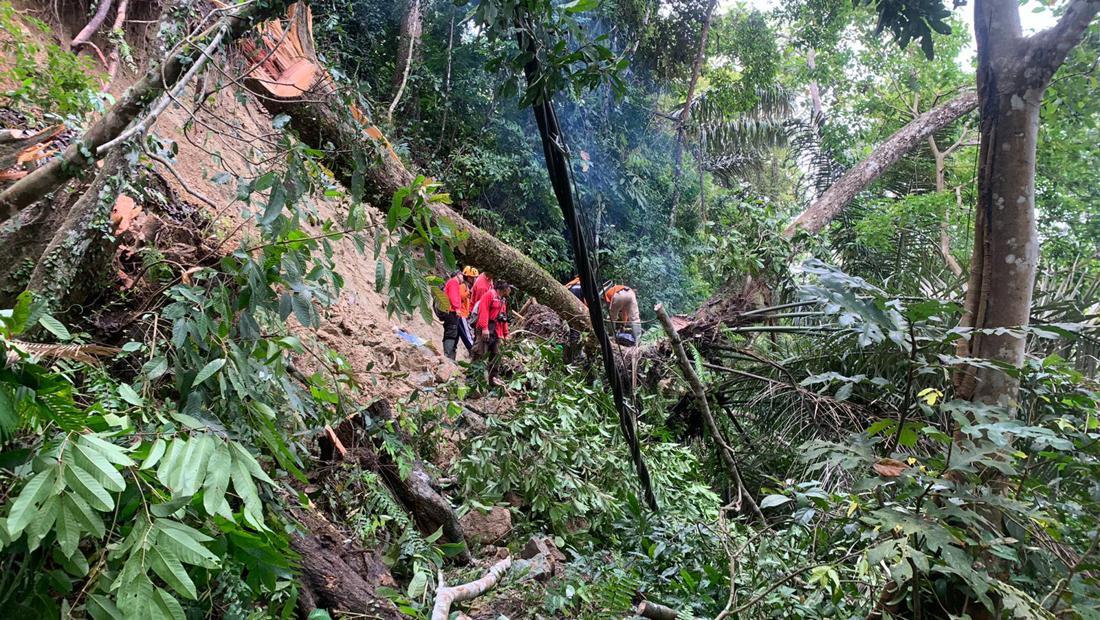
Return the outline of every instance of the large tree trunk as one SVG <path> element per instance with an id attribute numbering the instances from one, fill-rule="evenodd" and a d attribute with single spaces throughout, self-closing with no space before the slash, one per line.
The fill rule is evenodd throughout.
<path id="1" fill-rule="evenodd" d="M 1021 333 L 988 333 L 997 328 L 1019 329 L 1028 325 L 1040 247 L 1034 207 L 1034 184 L 1039 113 L 1044 91 L 1069 51 L 1078 44 L 1100 7 L 1099 0 L 1074 0 L 1055 27 L 1024 39 L 1016 0 L 975 0 L 975 27 L 978 55 L 978 85 L 981 119 L 977 208 L 973 254 L 963 325 L 974 329 L 966 353 L 970 357 L 1006 363 L 1019 368 L 1024 362 L 1026 336 Z M 1009 404 L 1015 401 L 1019 380 L 996 368 L 968 368 L 960 375 L 958 388 L 961 395 L 980 402 Z"/>
<path id="2" fill-rule="evenodd" d="M 805 210 L 791 222 L 782 235 L 791 239 L 800 229 L 815 235 L 844 210 L 851 200 L 914 148 L 933 134 L 977 107 L 977 93 L 969 92 L 926 112 L 906 125 L 873 150 L 868 157 L 849 170 Z"/>
<path id="3" fill-rule="evenodd" d="M 39 258 L 26 287 L 55 310 L 63 300 L 68 299 L 74 287 L 79 283 L 88 288 L 95 285 L 95 276 L 104 272 L 95 266 L 104 266 L 109 262 L 115 239 L 110 234 L 110 215 L 118 195 L 122 180 L 128 168 L 122 150 L 116 150 L 109 155 L 93 181 L 70 209 Z M 89 278 L 80 278 L 86 274 Z"/>
<path id="4" fill-rule="evenodd" d="M 324 148 L 331 168 L 341 181 L 351 186 L 357 172 L 362 175 L 369 199 L 384 210 L 390 207 L 394 193 L 411 184 L 415 176 L 402 162 L 381 132 L 354 106 L 349 106 L 336 90 L 335 84 L 323 69 L 312 83 L 292 93 L 282 90 L 276 94 L 269 85 L 280 78 L 280 68 L 263 62 L 249 81 L 249 87 L 260 94 L 260 102 L 273 114 L 287 114 L 292 127 L 305 142 L 317 148 Z M 558 313 L 575 329 L 586 332 L 591 327 L 584 308 L 568 290 L 530 258 L 468 221 L 453 209 L 436 201 L 429 206 L 437 217 L 450 219 L 468 237 L 457 249 L 464 261 L 515 285 Z M 283 40 L 288 58 L 306 59 L 320 67 L 309 31 L 309 11 L 292 10 L 291 28 L 296 30 Z M 369 157 L 366 167 L 356 165 L 356 157 Z M 268 56 L 266 49 L 257 51 L 258 60 Z M 279 39 L 265 38 L 273 43 Z"/>
<path id="5" fill-rule="evenodd" d="M 58 157 L 12 185 L 0 193 L 0 222 L 7 220 L 20 210 L 55 190 L 67 180 L 76 176 L 96 161 L 101 155 L 97 153 L 99 148 L 117 137 L 167 90 L 173 88 L 199 58 L 203 50 L 200 46 L 193 46 L 166 58 L 158 65 L 151 66 L 144 77 L 127 90 L 124 96 Z M 230 42 L 248 31 L 257 20 L 263 20 L 281 13 L 284 5 L 280 0 L 268 2 L 253 2 L 222 18 L 214 27 L 214 32 L 224 32 L 224 39 Z"/>
<path id="6" fill-rule="evenodd" d="M 392 123 L 394 112 L 400 101 L 406 86 L 413 62 L 415 50 L 420 38 L 422 30 L 420 0 L 409 0 L 408 9 L 403 20 L 397 53 L 394 78 L 393 80 L 394 94 L 387 111 L 387 122 Z"/>

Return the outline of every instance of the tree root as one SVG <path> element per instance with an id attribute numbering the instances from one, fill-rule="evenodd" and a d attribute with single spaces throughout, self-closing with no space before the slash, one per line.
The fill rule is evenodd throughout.
<path id="1" fill-rule="evenodd" d="M 495 586 L 511 566 L 512 561 L 510 557 L 502 560 L 493 565 L 487 573 L 479 579 L 459 586 L 445 587 L 441 576 L 432 613 L 431 620 L 448 620 L 450 608 L 453 603 L 469 600 L 479 596 Z"/>

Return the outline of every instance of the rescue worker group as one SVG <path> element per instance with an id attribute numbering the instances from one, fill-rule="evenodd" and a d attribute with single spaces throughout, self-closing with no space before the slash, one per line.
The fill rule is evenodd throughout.
<path id="1" fill-rule="evenodd" d="M 494 381 L 499 359 L 501 342 L 509 336 L 508 300 L 513 287 L 505 281 L 494 279 L 493 274 L 468 265 L 445 280 L 442 295 L 435 312 L 443 323 L 443 347 L 445 356 L 455 361 L 460 340 L 473 360 L 487 359 L 490 383 Z M 602 288 L 600 296 L 607 305 L 616 340 L 620 345 L 635 346 L 641 338 L 641 325 L 638 303 L 635 291 L 626 285 L 608 283 Z M 563 285 L 579 299 L 585 302 L 579 276 Z"/>

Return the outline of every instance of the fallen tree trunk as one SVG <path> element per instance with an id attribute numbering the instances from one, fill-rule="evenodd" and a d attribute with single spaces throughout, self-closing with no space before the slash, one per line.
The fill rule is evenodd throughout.
<path id="1" fill-rule="evenodd" d="M 6 221 L 19 211 L 57 189 L 65 181 L 76 176 L 90 166 L 100 157 L 99 148 L 117 137 L 167 90 L 173 88 L 202 54 L 202 45 L 194 45 L 178 53 L 166 57 L 161 65 L 149 68 L 144 77 L 127 90 L 126 94 L 58 157 L 15 183 L 0 193 L 0 222 Z M 213 32 L 223 34 L 225 40 L 232 41 L 248 31 L 255 22 L 280 14 L 284 3 L 277 0 L 270 2 L 250 2 L 238 9 L 234 7 L 225 9 L 226 13 L 214 27 Z"/>
<path id="2" fill-rule="evenodd" d="M 705 388 L 695 371 L 670 317 L 660 303 L 654 308 L 657 316 L 665 330 L 682 372 L 689 385 L 712 439 L 716 445 L 720 457 L 736 487 L 737 497 L 733 504 L 734 508 L 739 510 L 742 504 L 747 505 L 752 515 L 766 523 L 758 505 L 743 483 L 733 449 L 727 442 L 710 409 Z"/>
<path id="3" fill-rule="evenodd" d="M 495 586 L 511 566 L 511 557 L 498 561 L 482 578 L 466 584 L 445 588 L 440 578 L 440 587 L 437 591 L 432 613 L 431 620 L 448 620 L 452 603 L 469 600 L 479 596 Z"/>
<path id="4" fill-rule="evenodd" d="M 906 125 L 873 150 L 868 157 L 849 170 L 835 183 L 826 190 L 813 204 L 793 220 L 783 232 L 783 237 L 792 238 L 800 229 L 814 235 L 819 232 L 840 213 L 856 196 L 894 164 L 933 134 L 976 108 L 978 100 L 976 92 L 968 92 L 921 115 Z"/>
<path id="5" fill-rule="evenodd" d="M 256 60 L 263 60 L 246 82 L 270 113 L 289 116 L 290 125 L 307 144 L 325 150 L 331 168 L 341 181 L 350 187 L 358 174 L 362 174 L 365 188 L 376 205 L 388 210 L 395 192 L 412 184 L 415 176 L 398 157 L 384 136 L 357 107 L 342 99 L 333 80 L 323 69 L 314 51 L 308 7 L 296 3 L 288 11 L 291 31 L 282 36 L 274 23 L 262 26 L 265 49 L 251 49 Z M 436 217 L 449 219 L 468 236 L 457 249 L 464 261 L 516 286 L 556 312 L 578 331 L 589 331 L 590 325 L 586 311 L 574 296 L 552 276 L 524 254 L 468 221 L 453 209 L 440 202 L 434 202 L 429 205 Z M 365 167 L 356 158 L 376 159 Z"/>
<path id="6" fill-rule="evenodd" d="M 291 514 L 303 525 L 303 530 L 291 536 L 291 546 L 298 555 L 303 591 L 299 601 L 299 616 L 305 618 L 315 609 L 338 610 L 372 618 L 389 620 L 402 617 L 392 602 L 374 593 L 377 587 L 395 585 L 380 557 L 354 544 L 347 544 L 346 537 L 320 514 L 302 509 L 294 509 Z"/>

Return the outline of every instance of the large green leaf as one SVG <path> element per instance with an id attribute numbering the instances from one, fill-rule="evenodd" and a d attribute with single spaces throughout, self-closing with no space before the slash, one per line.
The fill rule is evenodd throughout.
<path id="1" fill-rule="evenodd" d="M 160 588 L 156 588 L 153 601 L 155 612 L 150 614 L 153 618 L 168 620 L 186 620 L 186 616 L 182 607 L 179 602 L 166 591 Z"/>
<path id="2" fill-rule="evenodd" d="M 244 504 L 245 510 L 245 521 L 258 530 L 265 530 L 262 506 L 255 484 L 245 464 L 235 454 L 231 471 L 231 477 L 236 494 L 240 497 Z"/>
<path id="3" fill-rule="evenodd" d="M 187 458 L 182 464 L 178 487 L 173 489 L 177 493 L 182 496 L 192 496 L 198 491 L 206 474 L 208 460 L 214 449 L 214 440 L 208 433 L 191 437 L 189 444 L 193 446 Z"/>
<path id="4" fill-rule="evenodd" d="M 171 550 L 181 562 L 211 568 L 216 568 L 220 562 L 219 558 L 200 543 L 213 540 L 208 536 L 177 521 L 166 519 L 158 519 L 154 526 L 157 544 L 163 545 Z"/>
<path id="5" fill-rule="evenodd" d="M 62 553 L 67 557 L 72 555 L 76 550 L 79 543 L 82 531 L 80 521 L 78 517 L 79 509 L 74 506 L 69 497 L 62 497 L 60 501 L 60 509 L 56 521 L 55 531 L 57 543 Z"/>
<path id="6" fill-rule="evenodd" d="M 101 511 L 109 511 L 114 508 L 114 500 L 104 487 L 89 473 L 78 465 L 74 464 L 65 465 L 64 477 L 68 486 L 81 496 L 91 507 Z"/>
<path id="7" fill-rule="evenodd" d="M 25 485 L 12 505 L 7 521 L 8 536 L 13 540 L 21 534 L 28 524 L 34 520 L 40 503 L 53 491 L 59 470 L 57 465 L 48 468 L 37 474 Z"/>
<path id="8" fill-rule="evenodd" d="M 206 511 L 210 516 L 218 514 L 232 520 L 232 514 L 225 496 L 231 474 L 232 458 L 228 446 L 223 443 L 219 442 L 212 453 L 208 462 L 207 471 L 203 486 L 203 504 Z"/>
<path id="9" fill-rule="evenodd" d="M 88 446 L 93 448 L 103 455 L 105 459 L 111 463 L 125 467 L 135 466 L 136 462 L 128 456 L 123 448 L 107 441 L 96 435 L 92 434 L 83 434 L 78 439 L 78 443 Z"/>
<path id="10" fill-rule="evenodd" d="M 226 363 L 226 358 L 220 358 L 208 362 L 198 373 L 192 383 L 192 387 L 197 386 L 201 384 L 220 370 Z"/>
<path id="11" fill-rule="evenodd" d="M 196 586 L 170 545 L 156 545 L 150 550 L 149 557 L 151 561 L 151 565 L 155 573 L 177 592 L 193 600 L 198 596 Z"/>
<path id="12" fill-rule="evenodd" d="M 84 444 L 77 443 L 71 453 L 75 455 L 75 463 L 79 465 L 89 473 L 107 490 L 113 492 L 121 492 L 126 488 L 125 480 L 115 467 L 96 449 Z"/>

